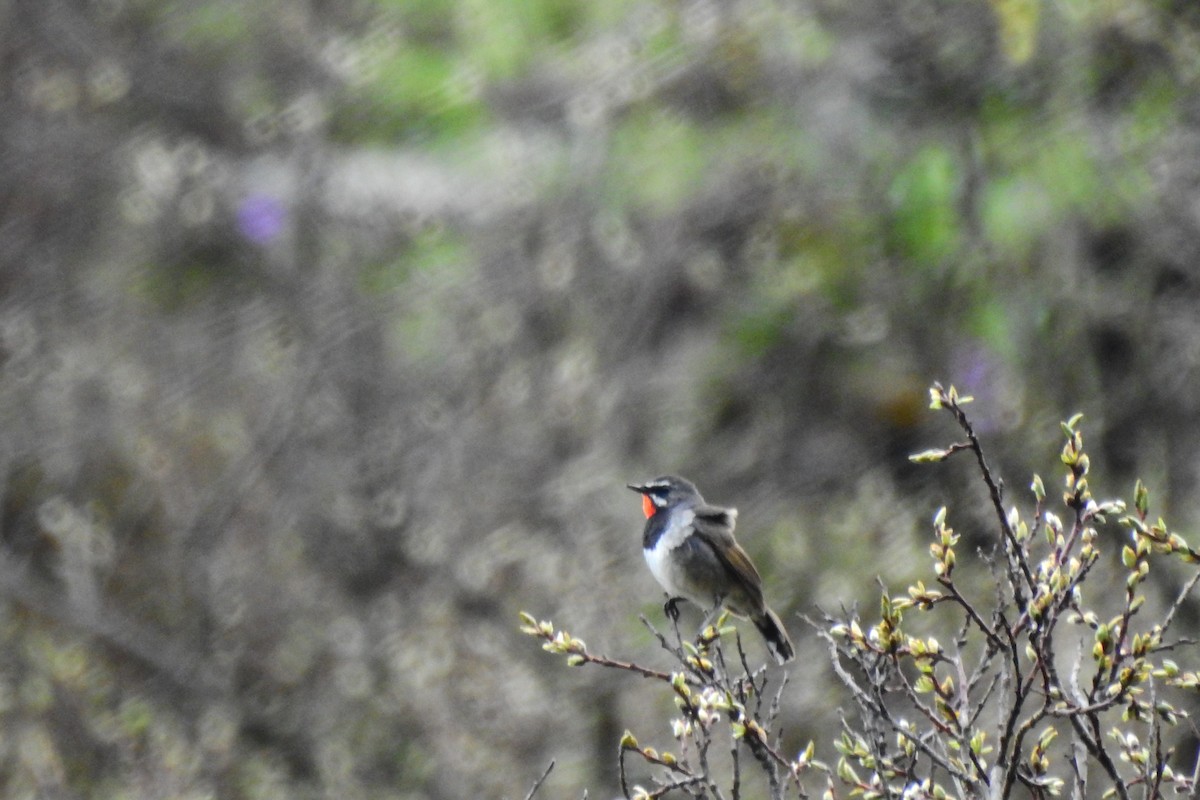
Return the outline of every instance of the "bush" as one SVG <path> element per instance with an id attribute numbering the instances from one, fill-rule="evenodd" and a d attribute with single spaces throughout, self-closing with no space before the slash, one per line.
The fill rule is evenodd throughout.
<path id="1" fill-rule="evenodd" d="M 1041 477 L 1032 477 L 1032 514 L 1005 505 L 1004 485 L 992 471 L 964 407 L 972 399 L 934 384 L 931 407 L 951 414 L 966 440 L 910 457 L 918 463 L 942 462 L 963 451 L 972 453 L 997 521 L 992 546 L 959 568 L 956 534 L 944 506 L 933 516 L 932 578 L 909 586 L 902 598 L 882 589 L 878 621 L 868 622 L 854 609 L 807 620 L 828 647 L 831 666 L 851 707 L 835 740 L 809 744 L 797 754 L 782 752 L 781 738 L 772 729 L 786 695 L 787 678 L 770 688 L 767 667 L 750 668 L 735 629 L 719 621 L 688 642 L 677 631 L 661 634 L 644 619 L 673 663 L 669 672 L 589 652 L 584 641 L 524 613 L 522 630 L 573 666 L 598 665 L 659 681 L 673 696 L 679 715 L 669 722 L 675 741 L 667 748 L 644 746 L 627 730 L 618 744 L 617 768 L 622 794 L 631 799 L 682 795 L 738 799 L 744 790 L 747 754 L 773 798 L 804 797 L 819 786 L 827 797 L 1003 798 L 1021 790 L 1037 797 L 1071 792 L 1073 796 L 1159 797 L 1171 789 L 1183 795 L 1197 790 L 1197 762 L 1180 767 L 1175 750 L 1197 732 L 1177 696 L 1200 689 L 1200 672 L 1170 658 L 1196 641 L 1172 636 L 1175 617 L 1199 579 L 1200 553 L 1149 512 L 1149 491 L 1139 480 L 1131 503 L 1093 499 L 1079 414 L 1062 425 L 1063 511 L 1053 512 Z M 1162 562 L 1170 557 L 1188 565 L 1189 577 L 1161 603 L 1150 589 L 1165 590 L 1173 578 Z M 653 786 L 629 785 L 626 765 L 634 757 L 651 768 Z M 992 581 L 962 580 L 962 569 L 985 569 Z M 1128 538 L 1116 559 L 1114 527 Z M 815 757 L 828 746 L 838 754 L 833 763 Z"/>

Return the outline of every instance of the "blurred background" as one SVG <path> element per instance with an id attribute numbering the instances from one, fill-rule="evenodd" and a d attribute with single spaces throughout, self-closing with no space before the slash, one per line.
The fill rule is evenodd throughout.
<path id="1" fill-rule="evenodd" d="M 521 796 L 554 757 L 543 797 L 612 796 L 620 731 L 669 742 L 670 699 L 649 684 L 593 669 L 569 670 L 516 630 L 518 609 L 548 618 L 607 654 L 665 665 L 637 614 L 661 623 L 661 593 L 641 561 L 639 500 L 623 484 L 674 471 L 695 479 L 710 501 L 740 507 L 739 533 L 803 654 L 784 697 L 788 747 L 834 729 L 840 696 L 798 613 L 878 598 L 874 574 L 896 589 L 927 573 L 929 516 L 944 502 L 967 541 L 986 545 L 996 528 L 966 461 L 916 468 L 904 456 L 958 438 L 948 421 L 925 410 L 934 379 L 978 396 L 972 413 L 1013 499 L 1025 500 L 1032 471 L 1057 483 L 1058 421 L 1082 410 L 1097 496 L 1129 496 L 1134 475 L 1151 485 L 1154 508 L 1185 534 L 1200 515 L 1200 7 L 1184 0 L 791 0 L 519 0 L 311 0 L 0 0 L 0 794 L 13 798 L 440 798 Z"/>

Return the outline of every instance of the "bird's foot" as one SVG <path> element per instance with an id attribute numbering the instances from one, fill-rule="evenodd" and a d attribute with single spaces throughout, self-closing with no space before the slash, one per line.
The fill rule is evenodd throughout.
<path id="1" fill-rule="evenodd" d="M 679 604 L 683 598 L 677 597 L 669 597 L 663 607 L 665 615 L 674 623 L 678 622 L 680 615 Z"/>

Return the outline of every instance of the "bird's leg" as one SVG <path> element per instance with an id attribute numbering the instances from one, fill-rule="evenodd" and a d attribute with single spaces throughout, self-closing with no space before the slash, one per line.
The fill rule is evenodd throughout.
<path id="1" fill-rule="evenodd" d="M 663 607 L 664 613 L 673 623 L 677 623 L 680 615 L 678 604 L 685 598 L 679 597 L 668 597 Z"/>
<path id="2" fill-rule="evenodd" d="M 669 597 L 664 604 L 664 613 L 670 622 L 674 632 L 676 645 L 682 653 L 682 637 L 679 628 L 678 620 L 680 616 L 679 603 L 685 598 L 679 597 Z"/>

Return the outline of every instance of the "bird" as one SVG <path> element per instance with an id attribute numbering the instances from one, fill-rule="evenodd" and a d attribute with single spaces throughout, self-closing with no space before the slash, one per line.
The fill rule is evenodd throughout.
<path id="1" fill-rule="evenodd" d="M 714 613 L 723 607 L 736 616 L 749 619 L 761 633 L 772 656 L 781 665 L 794 658 L 794 648 L 779 617 L 765 602 L 761 577 L 750 558 L 733 537 L 738 510 L 708 504 L 692 481 L 673 475 L 665 475 L 640 484 L 627 484 L 628 488 L 642 495 L 642 509 L 646 519 L 643 535 L 643 552 L 651 572 L 669 596 L 663 610 L 674 619 L 678 614 L 677 603 L 682 598 Z"/>

